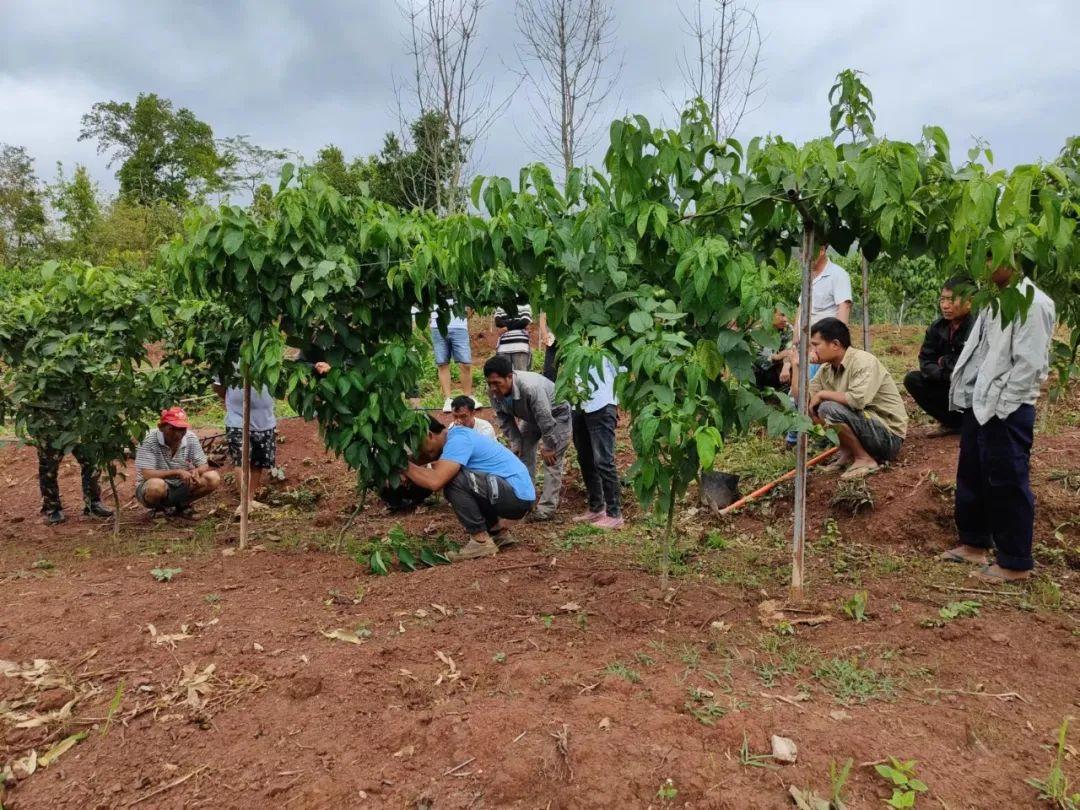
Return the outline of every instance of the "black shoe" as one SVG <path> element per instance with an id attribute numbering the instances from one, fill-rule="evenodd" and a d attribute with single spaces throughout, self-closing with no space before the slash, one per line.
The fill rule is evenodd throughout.
<path id="1" fill-rule="evenodd" d="M 188 520 L 197 520 L 197 515 L 195 509 L 190 506 L 179 506 L 173 508 L 168 514 L 173 517 Z"/>
<path id="2" fill-rule="evenodd" d="M 47 513 L 46 523 L 49 525 L 57 525 L 66 522 L 66 517 L 62 509 L 56 509 Z"/>
<path id="3" fill-rule="evenodd" d="M 84 507 L 83 514 L 86 515 L 91 515 L 103 518 L 108 518 L 113 516 L 114 512 L 103 504 L 101 501 L 95 501 Z"/>

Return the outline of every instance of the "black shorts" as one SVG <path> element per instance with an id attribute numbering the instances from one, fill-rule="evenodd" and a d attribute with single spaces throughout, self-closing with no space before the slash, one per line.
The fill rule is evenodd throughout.
<path id="1" fill-rule="evenodd" d="M 145 488 L 151 479 L 147 479 L 137 485 L 135 493 L 136 499 L 142 506 L 148 508 L 182 507 L 191 502 L 191 493 L 187 484 L 176 478 L 163 479 L 167 487 L 167 494 L 164 502 L 154 505 L 148 504 L 145 499 Z"/>
<path id="2" fill-rule="evenodd" d="M 250 463 L 252 468 L 259 469 L 269 469 L 275 467 L 276 457 L 276 429 L 272 428 L 264 431 L 250 431 Z M 235 466 L 239 467 L 242 462 L 242 451 L 243 429 L 226 427 L 226 437 L 230 456 Z"/>

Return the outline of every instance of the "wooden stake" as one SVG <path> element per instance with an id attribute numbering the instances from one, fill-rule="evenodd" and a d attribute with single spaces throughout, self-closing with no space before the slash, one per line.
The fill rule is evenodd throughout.
<path id="1" fill-rule="evenodd" d="M 862 280 L 862 320 L 863 350 L 871 352 L 870 320 L 869 270 L 868 267 L 868 262 L 864 254 L 860 251 L 861 270 Z"/>
<path id="2" fill-rule="evenodd" d="M 245 377 L 243 404 L 242 451 L 242 458 L 240 488 L 240 530 L 239 549 L 246 549 L 248 537 L 249 496 L 250 478 L 250 428 L 251 386 L 250 377 Z"/>
<path id="3" fill-rule="evenodd" d="M 813 223 L 804 220 L 803 255 L 804 262 L 802 280 L 799 332 L 799 357 L 797 406 L 800 414 L 808 416 L 808 408 L 810 316 L 812 309 L 811 275 L 815 240 Z M 796 456 L 794 517 L 792 560 L 791 599 L 797 601 L 802 599 L 804 583 L 804 566 L 807 466 L 807 432 L 801 431 L 797 435 Z"/>

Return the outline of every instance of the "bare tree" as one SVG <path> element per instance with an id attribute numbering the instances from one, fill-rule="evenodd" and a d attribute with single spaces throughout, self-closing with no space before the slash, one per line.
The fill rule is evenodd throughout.
<path id="1" fill-rule="evenodd" d="M 680 61 L 680 69 L 691 97 L 701 97 L 709 109 L 712 123 L 718 138 L 730 137 L 747 113 L 755 109 L 755 100 L 763 88 L 762 78 L 759 73 L 762 40 L 756 13 L 738 0 L 711 0 L 707 9 L 705 0 L 696 0 L 689 10 L 679 7 L 688 33 L 692 40 L 691 47 L 684 48 Z"/>
<path id="2" fill-rule="evenodd" d="M 524 41 L 522 67 L 524 76 L 535 89 L 537 97 L 532 106 L 540 127 L 531 139 L 536 149 L 549 159 L 560 160 L 567 175 L 581 157 L 595 145 L 597 135 L 593 127 L 597 113 L 604 104 L 614 85 L 614 79 L 606 69 L 611 61 L 614 23 L 610 0 L 519 0 L 517 8 L 518 29 Z"/>
<path id="3" fill-rule="evenodd" d="M 509 103 L 511 95 L 500 101 L 493 100 L 494 81 L 483 79 L 480 73 L 484 53 L 477 53 L 477 30 L 485 0 L 409 0 L 402 10 L 409 24 L 408 52 L 414 61 L 408 91 L 413 98 L 411 105 L 404 100 L 405 91 L 395 80 L 403 142 L 412 144 L 422 159 L 415 177 L 401 176 L 405 197 L 420 205 L 431 179 L 435 178 L 437 210 L 444 213 L 462 210 L 465 204 L 464 185 L 469 161 L 475 145 Z M 423 118 L 438 124 L 418 127 L 412 125 Z M 410 115 L 405 112 L 406 106 L 415 106 Z"/>

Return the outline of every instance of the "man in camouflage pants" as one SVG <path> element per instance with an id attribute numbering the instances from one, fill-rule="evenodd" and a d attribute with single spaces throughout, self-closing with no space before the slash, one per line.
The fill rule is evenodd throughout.
<path id="1" fill-rule="evenodd" d="M 51 525 L 63 523 L 66 519 L 61 504 L 58 480 L 59 467 L 63 457 L 63 453 L 50 447 L 38 447 L 38 470 L 39 486 L 43 503 L 41 512 L 46 515 L 46 522 Z M 84 506 L 84 514 L 107 518 L 114 513 L 101 502 L 100 473 L 94 470 L 81 455 L 80 449 L 77 447 L 71 452 L 80 465 Z"/>

